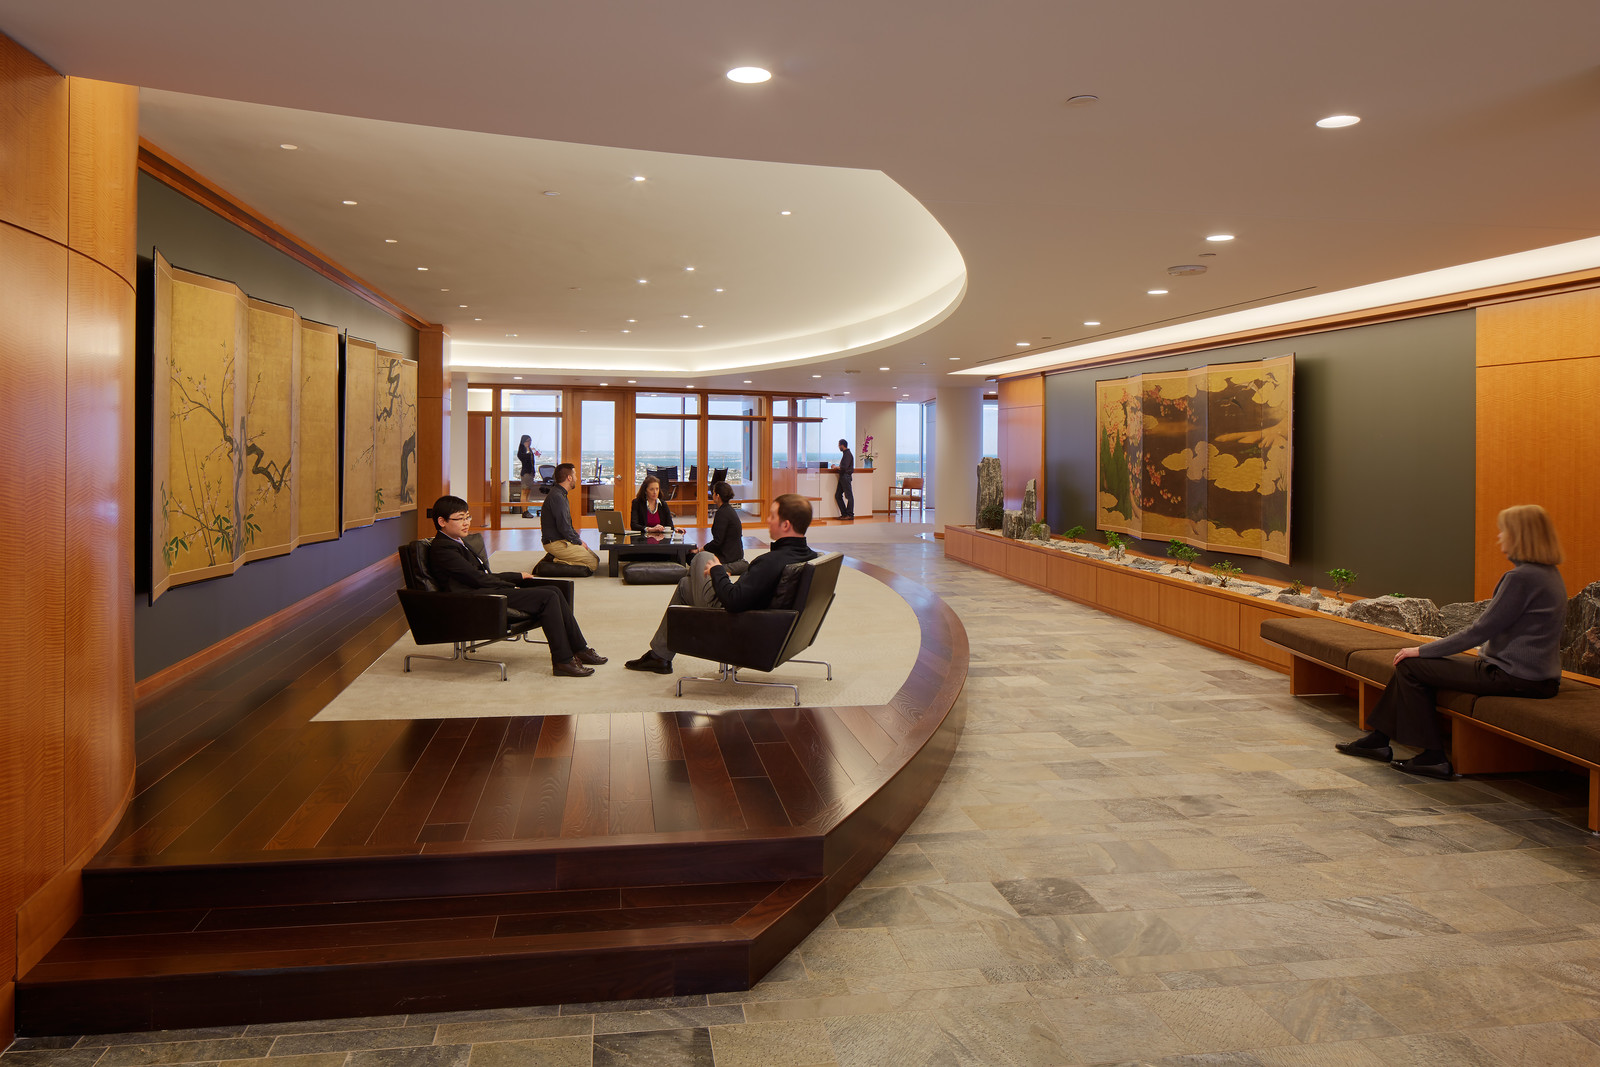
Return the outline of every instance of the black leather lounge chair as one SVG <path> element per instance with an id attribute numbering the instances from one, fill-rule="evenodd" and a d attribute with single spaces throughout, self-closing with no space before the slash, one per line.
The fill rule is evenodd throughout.
<path id="1" fill-rule="evenodd" d="M 791 564 L 785 570 L 773 608 L 734 614 L 721 609 L 674 605 L 667 610 L 667 635 L 670 652 L 715 661 L 719 666 L 715 678 L 679 678 L 677 692 L 681 698 L 684 681 L 720 682 L 725 684 L 785 687 L 793 690 L 795 706 L 800 704 L 798 685 L 791 683 L 739 679 L 739 669 L 768 672 L 787 662 L 819 664 L 827 668 L 827 679 L 832 680 L 831 665 L 824 661 L 795 658 L 812 644 L 831 606 L 842 562 L 841 553 L 829 553 L 806 563 Z M 793 593 L 786 589 L 792 581 Z"/>
<path id="2" fill-rule="evenodd" d="M 505 662 L 476 659 L 471 654 L 494 642 L 519 639 L 535 642 L 530 633 L 539 631 L 534 619 L 525 613 L 509 608 L 506 596 L 487 592 L 441 592 L 426 565 L 430 539 L 419 539 L 399 548 L 398 553 L 406 588 L 396 591 L 414 639 L 419 645 L 451 643 L 454 651 L 450 657 L 416 653 L 405 656 L 404 671 L 410 672 L 412 659 L 425 658 L 449 662 L 456 660 L 498 666 L 502 681 L 508 680 Z M 574 595 L 572 581 L 533 579 L 534 583 L 555 586 L 571 607 Z M 480 555 L 485 554 L 481 534 L 472 533 L 466 539 Z"/>

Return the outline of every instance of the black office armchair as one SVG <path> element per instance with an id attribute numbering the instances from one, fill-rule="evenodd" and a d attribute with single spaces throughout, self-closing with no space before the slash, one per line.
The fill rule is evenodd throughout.
<path id="1" fill-rule="evenodd" d="M 448 662 L 456 660 L 498 666 L 502 681 L 508 680 L 505 662 L 474 659 L 471 654 L 497 641 L 517 640 L 536 641 L 529 635 L 539 627 L 530 615 L 510 608 L 505 595 L 487 592 L 442 592 L 427 567 L 427 556 L 430 539 L 419 539 L 399 548 L 398 553 L 406 588 L 396 591 L 415 642 L 420 645 L 451 643 L 454 649 L 450 657 L 418 653 L 407 654 L 403 670 L 410 673 L 412 659 L 423 658 Z M 555 586 L 571 607 L 574 595 L 572 581 L 533 579 L 531 583 Z M 481 555 L 485 552 L 480 533 L 468 534 L 468 542 Z"/>
<path id="2" fill-rule="evenodd" d="M 726 480 L 727 474 L 729 468 L 713 468 L 711 476 L 708 480 L 706 491 L 709 499 L 711 495 L 711 491 L 717 483 Z"/>
<path id="3" fill-rule="evenodd" d="M 832 680 L 831 665 L 824 661 L 795 658 L 812 644 L 831 606 L 843 558 L 840 553 L 829 553 L 806 563 L 791 564 L 784 572 L 773 608 L 731 614 L 723 609 L 673 605 L 667 611 L 667 641 L 670 652 L 718 662 L 717 676 L 708 678 L 691 677 L 678 679 L 677 693 L 681 698 L 684 681 L 720 682 L 725 684 L 782 687 L 792 689 L 796 707 L 800 702 L 798 684 L 740 679 L 739 669 L 768 672 L 787 662 L 825 665 L 828 680 Z M 789 606 L 780 606 L 786 585 L 793 581 L 793 591 Z"/>
<path id="4" fill-rule="evenodd" d="M 540 480 L 535 487 L 535 491 L 542 496 L 547 496 L 554 484 L 555 464 L 539 464 L 538 471 Z"/>

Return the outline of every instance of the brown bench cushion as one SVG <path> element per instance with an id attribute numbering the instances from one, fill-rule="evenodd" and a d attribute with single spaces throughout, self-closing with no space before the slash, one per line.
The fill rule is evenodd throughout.
<path id="1" fill-rule="evenodd" d="M 1340 668 L 1346 668 L 1351 654 L 1362 650 L 1389 649 L 1391 661 L 1393 650 L 1417 643 L 1417 638 L 1404 635 L 1388 635 L 1329 618 L 1280 618 L 1262 620 L 1259 634 L 1265 640 L 1285 647 L 1298 654 Z"/>
<path id="2" fill-rule="evenodd" d="M 1600 764 L 1600 688 L 1564 680 L 1558 694 L 1551 699 L 1487 696 L 1478 698 L 1472 711 L 1475 718 L 1591 763 Z"/>

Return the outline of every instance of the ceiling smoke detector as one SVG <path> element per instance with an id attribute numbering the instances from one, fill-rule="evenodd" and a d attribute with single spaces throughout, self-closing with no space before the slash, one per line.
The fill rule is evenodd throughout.
<path id="1" fill-rule="evenodd" d="M 1208 270 L 1207 266 L 1195 264 L 1168 266 L 1166 273 L 1171 276 L 1179 277 L 1203 274 Z"/>

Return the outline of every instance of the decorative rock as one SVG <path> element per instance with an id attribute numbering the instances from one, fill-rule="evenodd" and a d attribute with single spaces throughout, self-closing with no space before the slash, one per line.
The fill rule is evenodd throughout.
<path id="1" fill-rule="evenodd" d="M 1439 637 L 1447 635 L 1437 608 L 1430 599 L 1409 597 L 1402 598 L 1385 596 L 1357 601 L 1349 606 L 1348 617 L 1356 620 L 1416 634 Z"/>
<path id="2" fill-rule="evenodd" d="M 1563 669 L 1600 678 L 1600 581 L 1589 584 L 1569 601 L 1563 636 Z"/>
<path id="3" fill-rule="evenodd" d="M 1024 491 L 1021 510 L 1026 519 L 1026 524 L 1030 526 L 1038 521 L 1036 489 L 1036 479 L 1029 479 L 1026 483 Z"/>
<path id="4" fill-rule="evenodd" d="M 1259 597 L 1274 592 L 1270 588 L 1256 583 L 1248 582 L 1242 582 L 1237 579 L 1232 579 L 1227 587 L 1229 590 L 1239 592 L 1247 595 Z"/>
<path id="5" fill-rule="evenodd" d="M 1220 584 L 1219 580 L 1207 574 L 1195 574 L 1194 579 L 1196 584 L 1207 586 L 1216 586 Z"/>
<path id="6" fill-rule="evenodd" d="M 1158 561 L 1144 558 L 1135 558 L 1128 561 L 1128 566 L 1132 569 L 1143 571 L 1160 573 L 1164 570 L 1164 566 Z"/>
<path id="7" fill-rule="evenodd" d="M 1452 635 L 1474 624 L 1488 605 L 1489 600 L 1448 604 L 1439 608 L 1439 616 L 1447 635 Z"/>
<path id="8" fill-rule="evenodd" d="M 1005 537 L 1013 539 L 1026 539 L 1028 528 L 1031 524 L 1026 518 L 1025 514 L 1022 510 L 1008 509 L 1003 514 L 1002 532 Z"/>
<path id="9" fill-rule="evenodd" d="M 1313 610 L 1321 610 L 1323 605 L 1322 598 L 1282 592 L 1275 597 L 1275 601 L 1292 606 Z"/>
<path id="10" fill-rule="evenodd" d="M 988 457 L 980 460 L 977 469 L 977 477 L 978 481 L 976 514 L 981 522 L 986 506 L 991 505 L 1003 508 L 1004 495 L 1000 461 L 996 458 Z"/>

